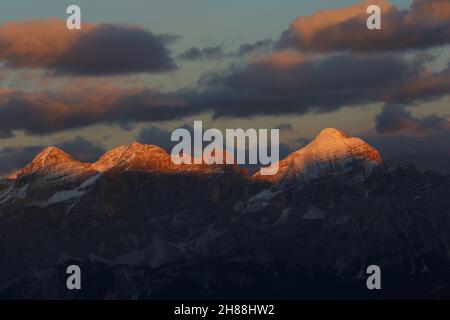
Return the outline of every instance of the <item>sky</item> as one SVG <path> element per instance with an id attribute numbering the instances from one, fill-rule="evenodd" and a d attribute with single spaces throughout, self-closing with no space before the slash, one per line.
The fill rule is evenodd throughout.
<path id="1" fill-rule="evenodd" d="M 376 0 L 368 1 L 346 0 L 339 1 L 263 0 L 130 0 L 126 1 L 110 0 L 70 1 L 50 0 L 32 1 L 16 0 L 2 2 L 0 18 L 0 176 L 8 175 L 32 160 L 33 156 L 45 146 L 56 145 L 81 161 L 93 161 L 106 150 L 135 141 L 166 146 L 173 128 L 193 125 L 194 120 L 203 120 L 204 126 L 219 128 L 281 128 L 282 155 L 302 147 L 324 128 L 333 127 L 362 138 L 378 149 L 386 161 L 411 162 L 424 169 L 450 173 L 450 76 L 450 0 Z M 82 14 L 82 30 L 65 29 L 66 7 L 71 4 L 79 4 Z M 382 12 L 382 30 L 366 29 L 366 7 L 371 4 L 380 5 Z"/>

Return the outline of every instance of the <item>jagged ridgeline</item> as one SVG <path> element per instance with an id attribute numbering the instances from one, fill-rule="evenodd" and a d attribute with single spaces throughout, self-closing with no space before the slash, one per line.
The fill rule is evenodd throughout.
<path id="1" fill-rule="evenodd" d="M 384 164 L 378 151 L 358 138 L 350 137 L 335 129 L 325 129 L 308 145 L 280 161 L 280 171 L 274 176 L 250 175 L 235 165 L 173 165 L 169 154 L 159 147 L 135 143 L 111 150 L 94 163 L 81 163 L 57 148 L 47 147 L 27 166 L 9 178 L 0 181 L 0 298 L 258 298 L 371 297 L 365 286 L 364 273 L 367 265 L 376 264 L 383 269 L 383 289 L 376 297 L 450 297 L 450 280 L 447 272 L 450 241 L 450 178 L 431 172 L 421 172 L 410 165 Z M 66 287 L 66 266 L 77 263 L 83 270 L 83 291 L 68 291 Z"/>

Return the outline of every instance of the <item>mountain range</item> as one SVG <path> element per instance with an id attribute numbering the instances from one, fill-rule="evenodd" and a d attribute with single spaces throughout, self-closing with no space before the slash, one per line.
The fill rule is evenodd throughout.
<path id="1" fill-rule="evenodd" d="M 94 163 L 81 163 L 56 147 L 48 147 L 38 154 L 31 163 L 0 183 L 0 298 L 116 298 L 139 299 L 180 298 L 273 298 L 422 297 L 433 298 L 450 297 L 450 278 L 448 274 L 450 247 L 450 177 L 429 171 L 423 172 L 410 165 L 384 163 L 378 151 L 360 139 L 348 136 L 339 130 L 329 128 L 324 130 L 309 144 L 280 161 L 280 171 L 274 176 L 250 175 L 235 165 L 174 165 L 168 153 L 160 147 L 135 143 L 110 150 Z M 378 264 L 384 272 L 383 291 L 370 293 L 365 286 L 365 268 L 371 264 Z M 83 271 L 83 291 L 68 291 L 65 286 L 65 268 L 71 264 L 80 265 Z"/>

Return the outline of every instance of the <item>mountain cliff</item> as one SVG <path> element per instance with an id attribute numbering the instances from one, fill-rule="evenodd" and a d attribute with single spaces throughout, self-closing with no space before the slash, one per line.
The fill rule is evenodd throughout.
<path id="1" fill-rule="evenodd" d="M 288 183 L 296 181 L 302 182 L 326 176 L 335 175 L 346 175 L 362 181 L 369 176 L 373 169 L 375 167 L 383 162 L 379 152 L 374 148 L 359 138 L 350 137 L 338 130 L 333 128 L 328 128 L 321 131 L 319 135 L 310 143 L 306 146 L 292 153 L 284 159 L 279 162 L 279 170 L 277 174 L 270 176 L 261 176 L 258 171 L 255 175 L 256 178 L 267 180 L 276 183 Z"/>
<path id="2" fill-rule="evenodd" d="M 75 160 L 72 157 L 56 147 L 47 147 L 36 156 L 31 163 L 15 174 L 15 180 L 23 180 L 31 178 L 40 179 L 55 179 L 59 178 L 68 180 L 73 179 L 90 171 L 91 169 L 89 164 L 85 164 Z"/>
<path id="3" fill-rule="evenodd" d="M 146 145 L 134 142 L 127 146 L 121 146 L 110 151 L 105 154 L 97 161 L 91 165 L 92 169 L 102 172 L 106 171 L 112 168 L 115 168 L 119 170 L 143 170 L 147 171 L 154 170 L 167 170 L 173 167 L 170 156 L 164 149 L 153 145 Z"/>

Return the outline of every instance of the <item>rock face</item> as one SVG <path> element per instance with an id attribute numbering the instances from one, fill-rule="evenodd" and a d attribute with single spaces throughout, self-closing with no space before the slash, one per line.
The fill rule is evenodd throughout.
<path id="1" fill-rule="evenodd" d="M 74 159 L 63 151 L 55 147 L 47 147 L 36 156 L 30 164 L 7 179 L 0 181 L 0 204 L 12 206 L 18 202 L 25 203 L 29 206 L 35 205 L 46 207 L 51 204 L 69 202 L 76 203 L 96 181 L 103 174 L 110 171 L 119 172 L 133 171 L 140 172 L 153 172 L 159 174 L 180 174 L 185 173 L 210 175 L 225 171 L 240 171 L 236 166 L 228 165 L 184 164 L 177 165 L 173 164 L 170 155 L 163 149 L 157 146 L 134 142 L 129 145 L 118 147 L 107 152 L 94 163 L 83 163 Z"/>
<path id="2" fill-rule="evenodd" d="M 99 159 L 99 160 L 92 164 L 92 168 L 100 172 L 103 172 L 113 168 L 120 170 L 133 170 L 140 171 L 163 170 L 167 170 L 172 168 L 172 164 L 170 156 L 164 149 L 153 145 L 146 145 L 135 142 L 127 146 L 122 146 L 114 149 L 108 152 Z"/>
<path id="3" fill-rule="evenodd" d="M 348 137 L 337 131 L 325 130 L 310 145 L 293 154 L 288 164 L 295 170 L 294 183 L 275 183 L 246 176 L 234 169 L 204 170 L 180 169 L 167 164 L 167 154 L 158 147 L 134 144 L 110 151 L 94 164 L 82 164 L 54 148 L 46 149 L 14 179 L 0 180 L 0 298 L 69 298 L 120 298 L 129 299 L 180 298 L 381 298 L 450 298 L 450 277 L 448 273 L 450 250 L 450 177 L 430 172 L 420 172 L 412 166 L 382 164 L 378 152 L 360 140 Z M 365 286 L 365 269 L 370 264 L 380 265 L 383 273 L 383 291 L 370 293 Z M 83 291 L 66 291 L 66 267 L 72 264 L 80 265 L 83 277 Z"/>
<path id="4" fill-rule="evenodd" d="M 56 147 L 47 147 L 36 156 L 31 163 L 18 172 L 8 180 L 7 188 L 0 192 L 0 204 L 14 206 L 19 202 L 28 205 L 42 205 L 48 200 L 53 201 L 52 196 L 66 198 L 68 192 L 75 189 L 94 176 L 97 172 L 91 168 L 91 165 L 74 160 L 72 157 Z M 62 195 L 58 192 L 64 192 Z"/>
<path id="5" fill-rule="evenodd" d="M 277 183 L 290 183 L 298 181 L 303 182 L 322 177 L 334 175 L 346 175 L 362 181 L 369 176 L 374 167 L 382 163 L 382 159 L 378 151 L 360 139 L 348 136 L 344 133 L 336 129 L 329 128 L 323 130 L 311 143 L 288 156 L 279 162 L 279 171 L 276 175 L 268 176 L 261 176 L 258 172 L 255 177 Z"/>
<path id="6" fill-rule="evenodd" d="M 75 179 L 91 171 L 90 165 L 82 163 L 73 159 L 73 158 L 61 150 L 55 147 L 47 147 L 36 156 L 31 163 L 17 173 L 15 177 L 17 181 L 21 181 L 31 179 L 36 179 L 53 180 L 57 179 L 70 180 Z"/>

